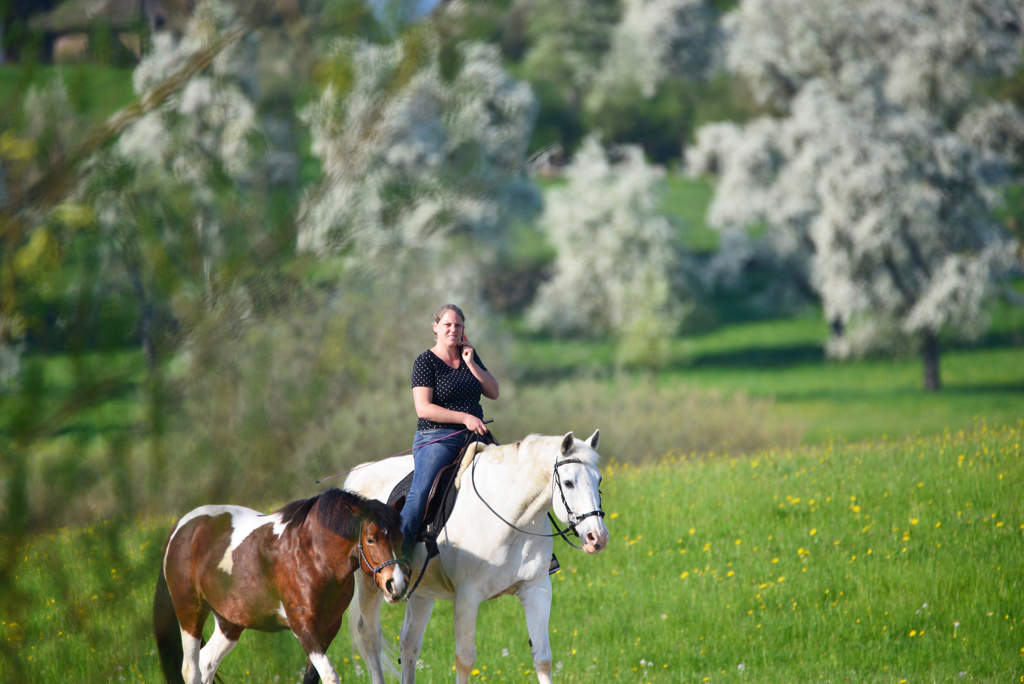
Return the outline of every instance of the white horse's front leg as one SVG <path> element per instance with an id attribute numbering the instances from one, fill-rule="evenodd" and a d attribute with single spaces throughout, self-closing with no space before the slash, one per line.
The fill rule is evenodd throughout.
<path id="1" fill-rule="evenodd" d="M 362 572 L 357 572 L 356 604 L 359 614 L 349 616 L 350 632 L 353 640 L 370 674 L 372 684 L 385 684 L 381 662 L 382 639 L 382 628 L 380 622 L 380 612 L 383 595 L 374 582 Z"/>
<path id="2" fill-rule="evenodd" d="M 456 656 L 457 684 L 467 684 L 476 658 L 475 635 L 476 622 L 478 614 L 480 599 L 473 591 L 462 591 L 456 595 L 454 603 L 454 623 L 456 643 Z"/>
<path id="3" fill-rule="evenodd" d="M 552 653 L 548 634 L 550 609 L 552 597 L 552 592 L 549 578 L 545 576 L 542 582 L 528 586 L 520 592 L 519 597 L 524 610 L 529 637 L 532 645 L 531 651 L 534 665 L 540 684 L 551 684 Z"/>
<path id="4" fill-rule="evenodd" d="M 434 606 L 434 600 L 415 594 L 409 600 L 406 607 L 405 615 L 400 635 L 400 644 L 402 684 L 414 684 L 416 665 L 422 646 L 422 640 Z"/>

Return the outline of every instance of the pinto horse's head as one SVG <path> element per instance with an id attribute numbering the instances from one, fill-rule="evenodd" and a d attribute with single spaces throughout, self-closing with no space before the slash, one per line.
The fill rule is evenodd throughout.
<path id="1" fill-rule="evenodd" d="M 390 603 L 400 599 L 405 591 L 406 580 L 397 557 L 404 536 L 396 525 L 386 526 L 375 520 L 363 519 L 360 535 L 360 565 L 363 571 L 372 578 L 384 595 L 385 600 Z"/>
<path id="2" fill-rule="evenodd" d="M 609 532 L 603 520 L 600 486 L 602 480 L 597 464 L 599 457 L 596 451 L 599 442 L 600 434 L 598 430 L 585 441 L 575 439 L 572 432 L 567 433 L 562 440 L 552 479 L 552 498 L 554 512 L 562 522 L 573 527 L 580 538 L 585 553 L 595 554 L 607 547 Z"/>

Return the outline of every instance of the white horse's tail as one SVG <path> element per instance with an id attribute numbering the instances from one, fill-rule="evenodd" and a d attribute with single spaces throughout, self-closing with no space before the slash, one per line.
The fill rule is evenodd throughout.
<path id="1" fill-rule="evenodd" d="M 350 612 L 348 621 L 351 640 L 353 647 L 362 655 L 368 666 L 372 666 L 368 656 L 375 656 L 379 658 L 382 669 L 387 674 L 401 680 L 401 674 L 398 664 L 399 657 L 397 648 L 388 640 L 383 637 L 383 629 L 380 625 L 379 616 L 376 616 L 377 628 L 376 641 L 381 651 L 376 652 L 371 640 L 366 639 L 360 628 L 363 618 L 360 609 L 359 593 L 362 591 L 360 582 L 356 582 L 354 599 L 350 605 L 354 605 L 357 609 L 355 613 Z M 379 602 L 376 609 L 379 610 Z M 378 591 L 375 587 L 374 591 Z"/>
<path id="2" fill-rule="evenodd" d="M 383 670 L 388 674 L 394 676 L 396 679 L 401 680 L 401 673 L 398 663 L 400 656 L 398 649 L 389 639 L 381 638 L 381 662 Z M 415 668 L 415 663 L 411 663 L 410 667 Z"/>

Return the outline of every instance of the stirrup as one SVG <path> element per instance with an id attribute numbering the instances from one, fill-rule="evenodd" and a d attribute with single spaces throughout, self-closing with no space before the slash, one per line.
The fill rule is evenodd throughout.
<path id="1" fill-rule="evenodd" d="M 552 555 L 548 573 L 549 575 L 553 575 L 560 571 L 560 565 L 558 560 L 554 553 Z"/>

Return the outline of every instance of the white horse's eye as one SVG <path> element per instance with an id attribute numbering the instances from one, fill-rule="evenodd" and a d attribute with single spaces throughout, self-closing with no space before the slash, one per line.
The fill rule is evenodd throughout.
<path id="1" fill-rule="evenodd" d="M 574 485 L 573 481 L 567 481 L 564 483 L 565 487 L 569 489 L 573 489 Z"/>

